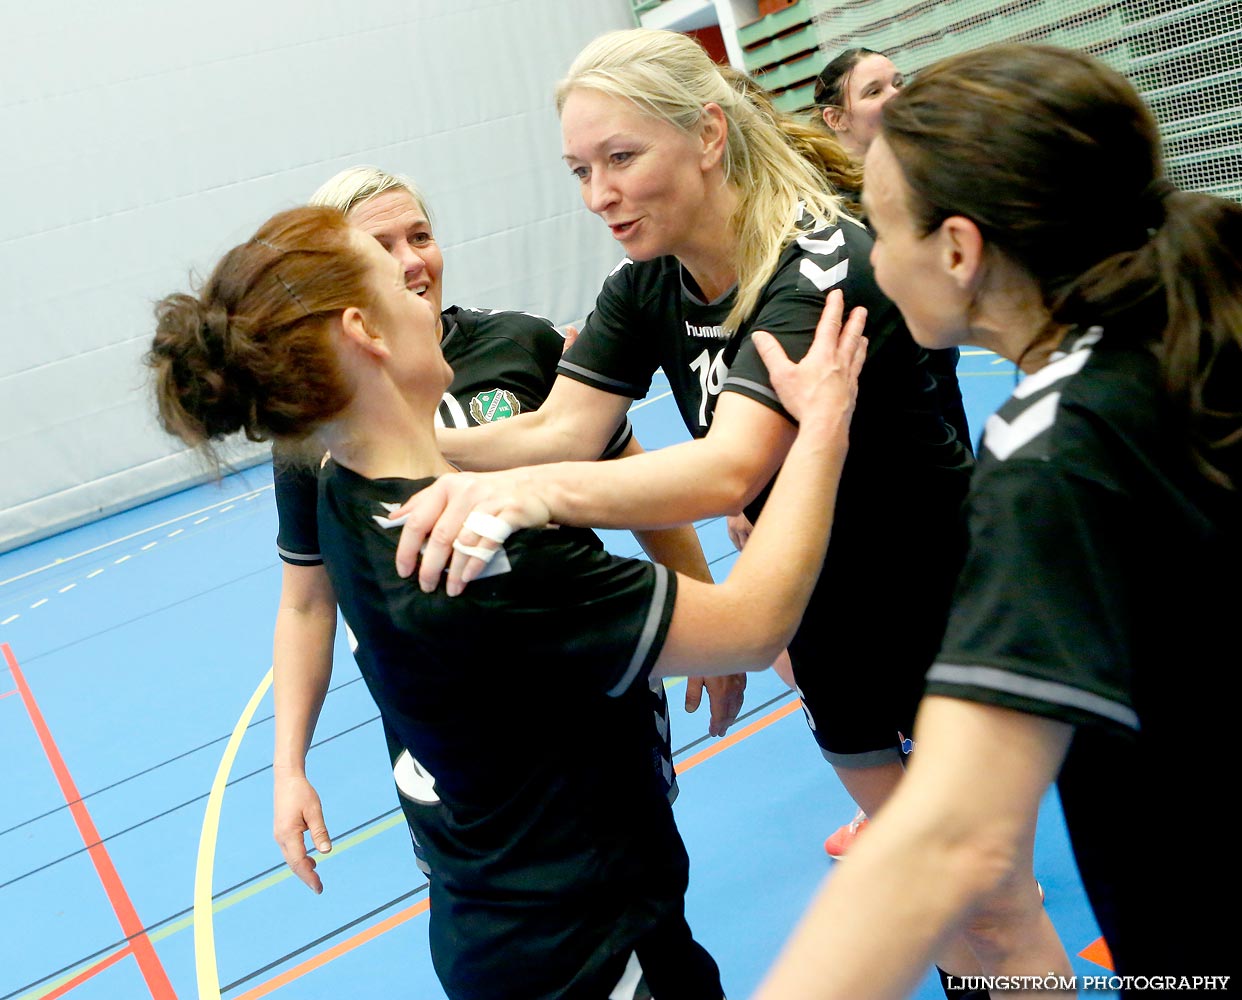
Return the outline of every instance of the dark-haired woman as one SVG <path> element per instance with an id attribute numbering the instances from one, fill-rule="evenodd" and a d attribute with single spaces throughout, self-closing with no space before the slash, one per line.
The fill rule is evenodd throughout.
<path id="1" fill-rule="evenodd" d="M 1079 871 L 1127 996 L 1157 989 L 1217 990 L 1236 964 L 1235 929 L 1219 908 L 1238 891 L 1233 827 L 1216 817 L 1197 824 L 1192 849 L 1155 864 L 1145 830 L 1153 794 L 1214 803 L 1232 779 L 1234 704 L 1220 689 L 1238 661 L 1236 627 L 1242 584 L 1242 205 L 1176 189 L 1163 177 L 1160 131 L 1151 113 L 1126 79 L 1085 54 L 1043 46 L 997 46 L 958 56 L 926 70 L 884 109 L 882 134 L 868 153 L 866 199 L 876 232 L 876 278 L 902 309 L 917 340 L 930 346 L 967 343 L 988 347 L 1019 364 L 1027 376 L 986 427 L 969 503 L 971 547 L 916 729 L 919 745 L 906 780 L 821 894 L 760 994 L 767 999 L 905 996 L 940 936 L 1021 902 L 1014 890 L 1029 878 L 1028 840 L 1040 799 L 1056 779 Z"/>
<path id="2" fill-rule="evenodd" d="M 723 993 L 714 961 L 693 939 L 682 912 L 689 864 L 667 798 L 650 765 L 648 679 L 679 673 L 723 673 L 766 667 L 797 625 L 824 554 L 831 506 L 845 456 L 863 345 L 860 312 L 841 330 L 841 296 L 831 298 L 814 345 L 801 365 L 790 364 L 773 338 L 756 335 L 777 392 L 802 425 L 754 538 L 727 581 L 715 586 L 680 577 L 655 564 L 609 556 L 589 531 L 540 529 L 563 518 L 557 498 L 532 495 L 501 518 L 473 518 L 472 527 L 498 544 L 468 595 L 400 578 L 395 571 L 398 524 L 388 517 L 400 502 L 451 469 L 437 448 L 433 419 L 453 375 L 440 352 L 438 313 L 406 283 L 401 265 L 333 208 L 301 208 L 276 215 L 248 242 L 226 253 L 199 295 L 174 294 L 159 303 L 157 333 L 150 353 L 162 425 L 189 443 L 202 446 L 234 431 L 333 456 L 320 478 L 318 521 L 324 562 L 346 620 L 359 638 L 359 666 L 386 723 L 411 756 L 409 781 L 417 833 L 432 868 L 430 929 L 432 960 L 448 995 L 455 998 L 632 998 L 641 973 L 653 996 L 670 1000 L 719 1000 Z M 513 727 L 512 719 L 554 713 L 559 726 Z M 805 522 L 797 546 L 789 546 L 781 526 Z"/>
<path id="3" fill-rule="evenodd" d="M 857 161 L 862 162 L 871 143 L 879 131 L 881 114 L 884 104 L 902 88 L 905 79 L 890 58 L 879 52 L 861 46 L 845 50 L 827 64 L 816 78 L 813 97 L 824 123 L 850 155 Z"/>

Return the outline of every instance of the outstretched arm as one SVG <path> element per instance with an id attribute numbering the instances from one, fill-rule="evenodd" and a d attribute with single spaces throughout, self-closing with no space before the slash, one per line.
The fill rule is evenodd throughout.
<path id="1" fill-rule="evenodd" d="M 828 296 L 810 350 L 798 365 L 789 361 L 776 339 L 761 331 L 753 336 L 782 405 L 799 421 L 798 432 L 750 538 L 726 580 L 717 586 L 681 579 L 669 633 L 654 671 L 656 675 L 688 673 L 723 674 L 739 669 L 764 669 L 774 661 L 795 632 L 822 566 L 831 527 L 831 514 L 848 446 L 848 432 L 857 392 L 857 380 L 865 355 L 865 310 L 856 309 L 842 328 L 843 298 L 838 290 Z"/>
<path id="2" fill-rule="evenodd" d="M 524 467 L 498 473 L 445 475 L 409 500 L 394 516 L 408 516 L 397 551 L 397 572 L 406 577 L 419 562 L 419 581 L 424 590 L 434 590 L 447 566 L 449 593 L 458 593 L 481 569 L 483 564 L 453 550 L 453 542 L 486 548 L 490 544 L 464 526 L 467 515 L 474 511 L 500 516 L 517 526 L 530 526 L 518 511 L 530 501 L 548 509 L 555 523 L 604 528 L 660 528 L 737 511 L 757 495 L 779 467 L 797 430 L 775 410 L 738 393 L 721 394 L 708 436 L 631 457 L 602 462 L 576 462 Z"/>
<path id="3" fill-rule="evenodd" d="M 520 466 L 566 461 L 592 461 L 601 455 L 620 426 L 632 401 L 629 397 L 605 392 L 564 376 L 558 376 L 543 403 L 535 410 L 475 427 L 437 430 L 437 442 L 446 458 L 460 469 L 471 471 L 502 470 Z"/>
<path id="4" fill-rule="evenodd" d="M 1008 879 L 1030 877 L 1026 843 L 1042 797 L 1061 766 L 1072 731 L 1065 723 L 982 704 L 934 696 L 924 700 L 914 729 L 918 750 L 911 755 L 909 771 L 844 863 L 830 875 L 756 995 L 756 1000 L 894 1000 L 911 995 L 941 946 L 965 919 Z M 1030 974 L 1046 975 L 1047 969 L 1031 969 Z"/>
<path id="5" fill-rule="evenodd" d="M 713 580 L 697 531 L 692 524 L 661 529 L 635 529 L 633 534 L 649 558 L 686 577 L 708 583 Z M 708 696 L 710 712 L 708 734 L 715 737 L 724 736 L 742 710 L 747 675 L 742 673 L 724 677 L 688 676 L 686 685 L 685 708 L 688 713 L 697 712 L 705 690 Z M 618 458 L 644 454 L 644 449 L 632 436 Z"/>
<path id="6" fill-rule="evenodd" d="M 284 565 L 280 601 L 275 628 L 273 658 L 275 718 L 274 785 L 274 836 L 294 874 L 316 893 L 322 892 L 322 883 L 305 846 L 304 835 L 308 831 L 321 854 L 332 849 L 318 794 L 305 776 L 306 755 L 330 682 L 337 615 L 335 594 L 324 567 Z"/>

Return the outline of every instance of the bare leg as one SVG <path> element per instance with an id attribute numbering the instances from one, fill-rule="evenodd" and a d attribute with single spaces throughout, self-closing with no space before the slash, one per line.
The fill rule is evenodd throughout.
<path id="1" fill-rule="evenodd" d="M 875 815 L 894 790 L 904 774 L 904 767 L 897 759 L 888 764 L 862 768 L 852 768 L 833 765 L 840 780 L 857 805 L 870 817 Z M 954 976 L 975 976 L 981 974 L 982 968 L 979 960 L 964 937 L 957 934 L 936 956 L 936 963 L 939 968 Z M 1032 892 L 1035 887 L 1032 878 Z"/>

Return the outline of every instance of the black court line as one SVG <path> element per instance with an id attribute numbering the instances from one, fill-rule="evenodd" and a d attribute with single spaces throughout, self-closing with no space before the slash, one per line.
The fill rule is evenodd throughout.
<path id="1" fill-rule="evenodd" d="M 219 737 L 120 779 L 112 783 L 93 790 L 77 799 L 22 821 L 8 828 L 0 830 L 0 837 L 39 820 L 52 816 L 80 802 L 84 803 L 93 797 L 116 788 L 128 782 L 153 772 L 161 768 L 228 740 L 232 733 Z M 246 727 L 246 732 L 274 720 L 274 714 L 270 714 L 254 720 Z M 329 688 L 328 695 L 363 680 L 360 676 Z M 312 744 L 311 749 L 329 740 L 334 737 L 327 737 L 323 740 Z"/>
<path id="2" fill-rule="evenodd" d="M 196 803 L 206 800 L 211 793 L 207 792 L 193 797 L 130 826 L 113 832 L 93 843 L 48 862 L 4 882 L 0 882 L 0 890 L 88 851 L 95 846 L 108 843 L 117 838 Z M 379 720 L 380 716 L 376 715 L 338 732 L 312 746 L 320 746 L 349 733 L 353 732 Z M 230 787 L 271 770 L 271 763 L 231 779 L 226 783 L 225 788 Z"/>

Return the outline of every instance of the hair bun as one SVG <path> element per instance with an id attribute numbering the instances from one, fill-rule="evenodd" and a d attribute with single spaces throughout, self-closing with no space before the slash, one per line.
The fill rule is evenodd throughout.
<path id="1" fill-rule="evenodd" d="M 254 402 L 246 398 L 247 379 L 240 379 L 230 370 L 229 359 L 233 330 L 227 309 L 219 301 L 206 306 L 199 298 L 177 292 L 161 300 L 155 307 L 156 333 L 146 362 L 154 370 L 160 422 L 165 430 L 197 444 L 247 428 Z"/>

